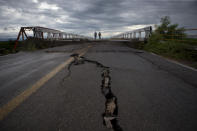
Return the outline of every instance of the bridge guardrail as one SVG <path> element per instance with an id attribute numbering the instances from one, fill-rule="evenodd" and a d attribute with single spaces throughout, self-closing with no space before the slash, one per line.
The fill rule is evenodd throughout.
<path id="1" fill-rule="evenodd" d="M 177 34 L 175 31 L 174 33 L 168 34 L 160 34 L 163 36 L 163 40 L 166 41 L 171 41 L 184 42 L 192 45 L 196 45 L 197 47 L 197 33 L 195 34 L 185 34 L 187 35 L 183 34 Z M 187 32 L 189 31 L 190 32 L 193 31 L 191 32 L 197 31 L 197 29 L 185 29 L 186 33 Z"/>

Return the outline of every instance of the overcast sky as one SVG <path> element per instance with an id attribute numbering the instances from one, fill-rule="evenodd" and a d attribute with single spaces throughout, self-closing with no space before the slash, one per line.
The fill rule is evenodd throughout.
<path id="1" fill-rule="evenodd" d="M 159 24 L 160 18 L 167 15 L 170 16 L 173 23 L 178 23 L 186 28 L 197 28 L 197 0 L 0 0 L 0 38 L 15 37 L 19 30 L 21 26 L 41 26 L 56 29 L 63 31 L 92 36 L 94 31 L 101 31 L 105 37 L 107 37 L 118 33 L 135 29 L 150 25 Z"/>

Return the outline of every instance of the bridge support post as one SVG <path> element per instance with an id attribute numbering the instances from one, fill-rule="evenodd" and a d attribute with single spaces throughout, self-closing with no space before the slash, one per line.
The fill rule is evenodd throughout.
<path id="1" fill-rule="evenodd" d="M 132 39 L 132 33 L 130 33 L 130 39 Z"/>
<path id="2" fill-rule="evenodd" d="M 41 32 L 41 38 L 44 39 L 44 32 Z"/>
<path id="3" fill-rule="evenodd" d="M 134 32 L 134 38 L 136 38 L 136 32 Z"/>
<path id="4" fill-rule="evenodd" d="M 145 38 L 147 39 L 149 36 L 149 32 L 147 31 L 145 31 Z"/>
<path id="5" fill-rule="evenodd" d="M 141 37 L 141 32 L 139 32 L 139 40 Z"/>

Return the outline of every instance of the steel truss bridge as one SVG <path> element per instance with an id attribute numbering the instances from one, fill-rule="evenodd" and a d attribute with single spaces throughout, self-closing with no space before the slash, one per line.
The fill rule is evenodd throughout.
<path id="1" fill-rule="evenodd" d="M 47 28 L 38 26 L 33 26 L 35 27 L 21 27 L 20 31 L 19 31 L 15 45 L 15 49 L 17 45 L 19 40 L 22 39 L 23 41 L 32 37 L 34 38 L 46 40 L 58 40 L 87 40 L 92 41 L 94 40 L 93 37 L 90 37 L 82 35 L 70 33 L 64 32 L 54 29 Z M 152 27 L 150 26 L 143 28 L 119 34 L 119 35 L 114 36 L 110 38 L 109 39 L 127 40 L 137 39 L 143 41 L 147 39 L 151 35 L 152 31 Z M 26 31 L 32 31 L 33 35 L 34 36 L 28 36 Z M 143 38 L 141 34 L 141 33 L 145 32 L 145 36 Z M 139 35 L 136 35 L 137 34 Z"/>

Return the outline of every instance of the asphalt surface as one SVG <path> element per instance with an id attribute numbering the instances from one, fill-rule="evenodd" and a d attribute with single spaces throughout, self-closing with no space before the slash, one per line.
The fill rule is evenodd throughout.
<path id="1" fill-rule="evenodd" d="M 93 45 L 87 52 L 84 57 L 101 63 L 106 66 L 110 67 L 111 83 L 111 88 L 118 100 L 118 123 L 124 131 L 197 131 L 197 86 L 196 81 L 197 75 L 197 71 L 172 63 L 162 58 L 149 53 L 133 49 L 118 43 L 114 44 L 100 43 L 90 43 Z M 105 99 L 101 93 L 101 69 L 96 65 L 89 63 L 84 64 L 71 66 L 71 75 L 67 77 L 68 72 L 67 68 L 63 69 L 36 92 L 34 93 L 15 109 L 4 119 L 0 123 L 0 130 L 3 131 L 79 131 L 109 131 L 103 124 L 102 114 L 105 109 Z M 0 107 L 8 102 L 13 98 L 28 88 L 57 66 L 68 59 L 72 52 L 87 46 L 86 44 L 83 45 L 71 45 L 59 47 L 32 52 L 22 52 L 5 56 L 0 56 Z"/>

